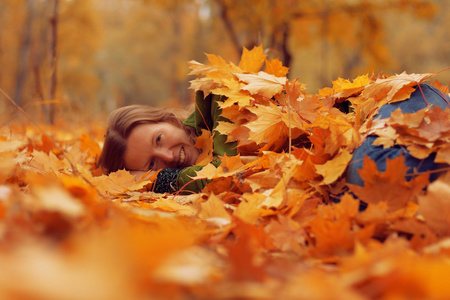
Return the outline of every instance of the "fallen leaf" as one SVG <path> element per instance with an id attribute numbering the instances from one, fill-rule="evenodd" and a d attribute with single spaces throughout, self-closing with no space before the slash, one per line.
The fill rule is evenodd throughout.
<path id="1" fill-rule="evenodd" d="M 282 91 L 284 86 L 287 81 L 285 77 L 277 77 L 273 75 L 260 71 L 257 75 L 251 74 L 234 74 L 242 81 L 248 84 L 241 89 L 246 90 L 250 92 L 250 94 L 258 94 L 270 99 L 271 98 Z"/>

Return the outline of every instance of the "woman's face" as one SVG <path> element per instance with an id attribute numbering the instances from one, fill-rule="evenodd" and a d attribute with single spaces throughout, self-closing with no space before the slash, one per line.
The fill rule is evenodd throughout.
<path id="1" fill-rule="evenodd" d="M 183 168 L 194 165 L 199 155 L 199 149 L 194 147 L 194 142 L 190 137 L 186 131 L 170 123 L 153 123 L 141 124 L 135 127 L 131 132 L 127 141 L 127 147 L 124 159 L 126 169 L 133 171 L 141 171 L 156 170 L 164 168 Z"/>

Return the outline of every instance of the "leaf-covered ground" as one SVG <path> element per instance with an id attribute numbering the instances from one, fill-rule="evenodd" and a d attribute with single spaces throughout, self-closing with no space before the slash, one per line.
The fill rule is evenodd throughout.
<path id="1" fill-rule="evenodd" d="M 393 76 L 361 76 L 352 81 L 339 79 L 316 95 L 308 95 L 300 82 L 286 80 L 287 69 L 276 60 L 266 61 L 261 47 L 245 52 L 238 66 L 208 54 L 209 65 L 191 62 L 192 73 L 197 76 L 191 88 L 228 96 L 228 100 L 222 104 L 223 113 L 235 123 L 221 123 L 217 129 L 239 143 L 240 156 L 223 157 L 220 168 L 206 166 L 196 178 L 209 178 L 212 182 L 199 194 L 156 194 L 151 191 L 151 180 L 136 179 L 125 170 L 103 176 L 95 166 L 103 138 L 104 127 L 92 125 L 89 129 L 73 125 L 70 131 L 45 127 L 43 131 L 32 124 L 10 125 L 2 129 L 0 140 L 0 299 L 94 299 L 98 300 L 133 299 L 449 299 L 450 292 L 450 177 L 444 172 L 440 179 L 429 185 L 428 174 L 415 174 L 411 182 L 403 179 L 406 170 L 402 156 L 389 162 L 385 172 L 378 172 L 372 161 L 366 159 L 361 174 L 367 184 L 363 188 L 346 184 L 345 173 L 353 151 L 369 133 L 378 133 L 380 145 L 401 144 L 417 156 L 425 157 L 431 152 L 437 153 L 436 159 L 445 163 L 450 162 L 450 110 L 428 109 L 408 115 L 395 112 L 391 118 L 381 122 L 371 118 L 382 104 L 407 99 L 415 86 L 432 74 L 404 74 Z M 199 160 L 206 162 L 211 159 L 211 138 L 206 132 L 197 140 L 204 150 Z M 332 106 L 344 100 L 351 102 L 352 112 L 346 114 Z M 367 209 L 360 211 L 360 200 L 367 204 Z"/>

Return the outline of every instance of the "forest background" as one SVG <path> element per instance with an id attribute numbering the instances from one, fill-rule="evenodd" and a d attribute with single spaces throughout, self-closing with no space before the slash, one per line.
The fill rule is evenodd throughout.
<path id="1" fill-rule="evenodd" d="M 386 171 L 378 172 L 375 164 L 366 158 L 361 175 L 368 184 L 361 188 L 347 183 L 344 175 L 355 147 L 372 130 L 381 135 L 382 146 L 396 141 L 422 158 L 433 151 L 441 162 L 450 163 L 450 110 L 426 109 L 414 114 L 395 114 L 386 124 L 369 120 L 380 104 L 408 98 L 413 86 L 442 70 L 435 78 L 447 86 L 450 82 L 449 0 L 41 0 L 0 0 L 0 300 L 228 299 L 347 299 L 351 300 L 450 299 L 450 173 L 447 166 L 435 171 L 447 171 L 440 179 L 428 185 L 427 174 L 415 172 L 412 181 L 405 181 L 406 167 L 402 155 L 388 162 Z M 105 176 L 96 166 L 104 137 L 107 114 L 114 108 L 133 103 L 178 107 L 192 107 L 192 89 L 206 82 L 204 90 L 221 83 L 216 93 L 239 95 L 238 128 L 222 126 L 220 132 L 237 138 L 243 148 L 251 149 L 252 142 L 262 147 L 258 157 L 224 156 L 220 167 L 205 166 L 197 179 L 213 180 L 202 192 L 188 195 L 153 193 L 151 180 L 137 179 L 124 169 Z M 213 141 L 206 131 L 197 140 L 204 161 L 211 161 Z M 339 99 L 350 99 L 355 112 L 346 114 L 329 107 Z M 298 142 L 285 153 L 277 152 L 286 140 Z M 233 113 L 235 101 L 231 96 L 221 113 Z M 350 194 L 338 196 L 347 189 L 368 205 L 360 212 L 360 202 Z M 288 81 L 283 66 L 290 67 Z M 337 78 L 356 79 L 351 83 Z M 256 73 L 265 63 L 264 73 Z"/>
<path id="2" fill-rule="evenodd" d="M 237 61 L 244 47 L 250 49 L 257 45 L 270 50 L 269 56 L 279 58 L 290 70 L 288 76 L 306 84 L 309 93 L 313 93 L 340 77 L 351 79 L 362 74 L 383 73 L 391 75 L 405 71 L 409 73 L 439 72 L 450 65 L 450 1 L 440 0 L 287 0 L 283 1 L 267 0 L 0 0 L 0 88 L 37 121 L 54 123 L 62 120 L 82 122 L 94 119 L 103 121 L 111 110 L 119 106 L 136 103 L 160 106 L 188 106 L 191 102 L 192 91 L 188 89 L 190 79 L 187 61 L 194 60 L 202 62 L 206 59 L 204 53 L 212 53 L 231 61 Z M 2 95 L 0 110 L 4 125 L 17 117 L 15 109 Z M 446 85 L 450 80 L 450 72 L 444 72 L 435 78 Z"/>

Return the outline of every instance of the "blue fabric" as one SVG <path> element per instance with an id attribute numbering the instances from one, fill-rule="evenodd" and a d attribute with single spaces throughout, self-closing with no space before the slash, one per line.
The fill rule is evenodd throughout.
<path id="1" fill-rule="evenodd" d="M 355 150 L 347 172 L 347 182 L 353 184 L 364 186 L 364 182 L 357 172 L 363 167 L 363 161 L 366 154 L 371 160 L 375 161 L 378 170 L 381 172 L 386 170 L 386 159 L 392 159 L 402 155 L 405 157 L 405 164 L 409 167 L 408 174 L 411 174 L 415 169 L 421 172 L 442 168 L 446 164 L 438 164 L 434 162 L 435 153 L 422 160 L 412 157 L 404 147 L 398 145 L 385 149 L 381 146 L 376 146 L 372 145 L 373 141 L 378 137 L 375 135 L 371 135 Z M 414 113 L 428 106 L 427 104 L 440 107 L 444 109 L 448 107 L 449 96 L 443 95 L 439 90 L 429 85 L 423 84 L 413 92 L 408 100 L 385 105 L 381 107 L 378 113 L 374 118 L 389 118 L 394 110 L 400 108 L 403 113 Z M 439 174 L 433 174 L 429 177 L 431 181 L 435 180 Z M 406 176 L 406 179 L 411 179 L 411 176 Z"/>

